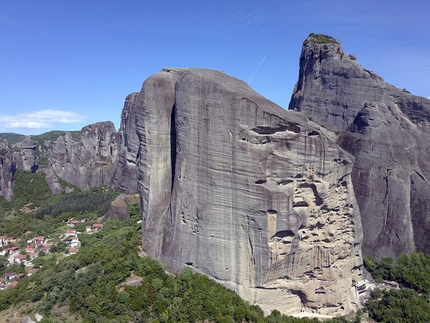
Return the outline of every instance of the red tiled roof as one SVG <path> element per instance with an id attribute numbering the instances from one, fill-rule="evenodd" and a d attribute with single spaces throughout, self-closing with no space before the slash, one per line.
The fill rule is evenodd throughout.
<path id="1" fill-rule="evenodd" d="M 18 282 L 13 282 L 9 284 L 8 283 L 7 288 L 11 288 L 10 287 L 12 288 L 17 286 L 18 284 Z"/>

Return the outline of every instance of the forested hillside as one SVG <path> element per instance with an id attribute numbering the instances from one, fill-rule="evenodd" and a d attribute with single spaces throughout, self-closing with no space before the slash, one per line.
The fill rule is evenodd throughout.
<path id="1" fill-rule="evenodd" d="M 102 187 L 86 191 L 80 191 L 74 187 L 74 192 L 52 195 L 45 182 L 43 173 L 16 172 L 16 198 L 11 202 L 0 200 L 0 235 L 8 235 L 18 240 L 17 245 L 23 251 L 29 238 L 44 235 L 55 244 L 48 253 L 41 253 L 32 261 L 33 269 L 22 264 L 8 264 L 7 253 L 0 263 L 0 272 L 2 277 L 11 271 L 24 276 L 9 287 L 0 292 L 0 322 L 19 322 L 25 316 L 33 317 L 38 312 L 44 317 L 42 322 L 320 322 L 315 318 L 296 318 L 283 315 L 277 310 L 265 317 L 261 309 L 244 301 L 234 292 L 187 268 L 178 276 L 166 270 L 163 265 L 147 257 L 141 247 L 140 217 L 141 213 L 139 205 L 128 202 L 130 218 L 122 222 L 115 220 L 104 223 L 103 228 L 97 231 L 87 232 L 88 224 L 97 222 L 105 213 L 110 202 L 119 194 Z M 398 259 L 399 265 L 385 259 L 379 264 L 370 258 L 366 259 L 367 268 L 379 282 L 387 279 L 400 281 L 401 289 L 387 291 L 375 290 L 365 308 L 372 319 L 377 322 L 429 322 L 429 311 L 429 257 L 422 254 L 413 254 L 410 258 L 405 255 Z M 71 218 L 77 223 L 74 227 L 80 242 L 79 251 L 72 253 L 67 241 L 59 238 L 70 230 Z M 325 322 L 359 322 L 368 315 L 360 311 L 347 317 L 337 317 Z"/>

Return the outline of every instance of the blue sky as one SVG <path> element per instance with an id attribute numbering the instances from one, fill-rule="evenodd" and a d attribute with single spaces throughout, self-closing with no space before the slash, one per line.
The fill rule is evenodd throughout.
<path id="1" fill-rule="evenodd" d="M 345 51 L 356 56 L 360 64 L 382 76 L 387 82 L 421 96 L 430 97 L 430 1 L 348 1 L 305 1 L 250 0 L 244 1 L 199 1 L 75 0 L 0 0 L 0 132 L 16 132 L 26 134 L 38 134 L 51 130 L 79 130 L 85 125 L 99 121 L 112 120 L 118 129 L 124 100 L 127 94 L 140 90 L 142 82 L 149 76 L 166 67 L 199 67 L 219 70 L 250 83 L 255 90 L 286 109 L 297 77 L 301 44 L 310 33 L 324 33 L 339 39 Z"/>

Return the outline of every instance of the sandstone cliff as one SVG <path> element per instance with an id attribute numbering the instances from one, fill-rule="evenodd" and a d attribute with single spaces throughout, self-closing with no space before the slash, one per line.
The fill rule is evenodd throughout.
<path id="1" fill-rule="evenodd" d="M 360 247 L 362 236 L 360 216 L 352 187 L 350 174 L 354 158 L 335 144 L 329 133 L 298 113 L 284 110 L 256 93 L 245 83 L 220 72 L 200 69 L 166 69 L 146 79 L 140 93 L 133 95 L 133 109 L 139 141 L 138 184 L 143 214 L 143 243 L 149 254 L 177 272 L 187 265 L 236 290 L 243 297 L 268 309 L 277 308 L 286 313 L 298 310 L 304 306 L 328 312 L 338 312 L 342 309 L 349 310 L 357 300 L 355 284 L 362 276 L 362 263 Z"/>
<path id="2" fill-rule="evenodd" d="M 119 159 L 116 167 L 112 185 L 115 189 L 128 194 L 137 192 L 137 174 L 136 163 L 138 158 L 139 140 L 137 136 L 135 124 L 136 122 L 135 110 L 133 106 L 138 93 L 132 93 L 126 98 L 122 112 L 120 128 L 118 133 L 119 141 L 119 149 L 118 153 Z"/>
<path id="3" fill-rule="evenodd" d="M 14 153 L 14 160 L 16 165 L 16 169 L 24 170 L 26 171 L 30 171 L 34 173 L 38 170 L 38 158 L 36 154 L 36 142 L 30 137 L 26 137 L 22 142 L 18 144 L 19 151 Z"/>
<path id="4" fill-rule="evenodd" d="M 25 137 L 22 141 L 13 145 L 13 150 L 9 146 L 7 140 L 0 141 L 0 196 L 4 196 L 6 200 L 10 201 L 14 198 L 13 189 L 14 185 L 13 176 L 16 170 L 22 170 L 36 172 L 38 168 L 38 158 L 36 154 L 36 142 L 29 137 Z"/>
<path id="5" fill-rule="evenodd" d="M 15 164 L 13 161 L 13 154 L 11 150 L 8 146 L 8 144 L 6 140 L 0 142 L 0 196 L 4 196 L 6 200 L 11 201 L 13 198 L 13 174 L 15 171 Z"/>
<path id="6" fill-rule="evenodd" d="M 84 127 L 77 142 L 74 141 L 70 133 L 66 132 L 56 140 L 48 157 L 48 165 L 58 177 L 82 189 L 104 185 L 111 186 L 113 175 L 118 157 L 118 150 L 117 133 L 112 122 L 101 122 Z"/>
<path id="7" fill-rule="evenodd" d="M 289 108 L 300 111 L 317 123 L 338 134 L 340 146 L 355 156 L 355 161 L 352 173 L 352 180 L 361 214 L 364 232 L 364 253 L 378 258 L 390 256 L 394 258 L 403 252 L 409 252 L 415 249 L 430 253 L 430 242 L 428 238 L 430 231 L 430 162 L 427 157 L 430 150 L 430 100 L 412 95 L 408 91 L 399 89 L 384 82 L 382 78 L 359 65 L 354 56 L 345 54 L 338 40 L 326 36 L 311 34 L 303 45 L 300 61 L 299 79 L 291 99 Z"/>

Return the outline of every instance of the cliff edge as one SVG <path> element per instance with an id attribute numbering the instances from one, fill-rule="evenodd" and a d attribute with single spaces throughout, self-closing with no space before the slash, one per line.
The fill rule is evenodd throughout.
<path id="1" fill-rule="evenodd" d="M 338 142 L 341 147 L 355 156 L 352 174 L 352 182 L 362 218 L 364 237 L 363 253 L 377 258 L 386 257 L 396 258 L 403 252 L 410 253 L 413 249 L 430 253 L 430 242 L 428 238 L 430 231 L 430 162 L 428 157 L 430 150 L 430 100 L 416 96 L 403 89 L 399 89 L 385 82 L 381 77 L 359 65 L 355 57 L 344 52 L 339 41 L 327 36 L 311 34 L 303 44 L 300 60 L 299 78 L 290 102 L 289 109 L 300 111 L 310 119 L 338 135 Z"/>
<path id="2" fill-rule="evenodd" d="M 354 158 L 335 144 L 329 133 L 295 111 L 286 111 L 255 92 L 245 83 L 218 71 L 199 69 L 165 69 L 145 80 L 141 92 L 134 97 L 133 112 L 136 117 L 136 132 L 139 139 L 138 184 L 143 214 L 143 244 L 150 256 L 163 262 L 171 269 L 178 272 L 188 265 L 235 290 L 243 297 L 267 310 L 276 308 L 287 314 L 305 308 L 319 309 L 326 313 L 339 313 L 350 310 L 358 300 L 355 284 L 362 279 L 362 263 L 360 246 L 362 241 L 361 221 L 352 186 L 350 174 Z"/>

